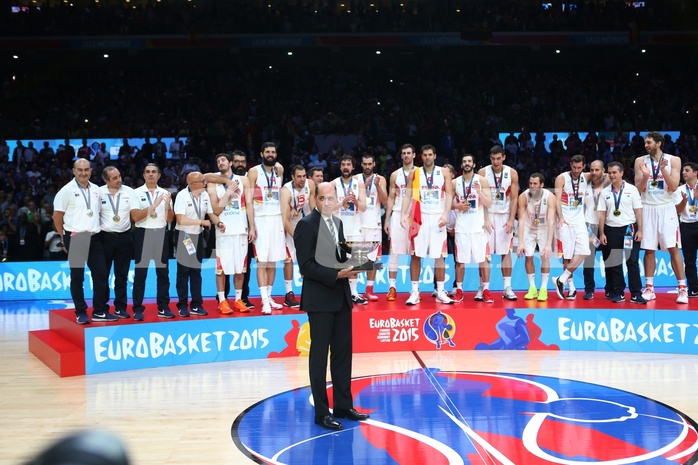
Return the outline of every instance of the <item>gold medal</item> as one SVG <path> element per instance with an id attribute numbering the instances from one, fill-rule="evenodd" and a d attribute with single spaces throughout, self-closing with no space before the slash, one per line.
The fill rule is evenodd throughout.
<path id="1" fill-rule="evenodd" d="M 234 208 L 234 204 L 232 200 L 228 200 L 226 206 L 227 204 L 227 207 L 231 209 Z"/>
<path id="2" fill-rule="evenodd" d="M 267 193 L 266 198 L 267 196 L 267 200 L 273 200 L 273 192 L 270 190 L 268 190 Z"/>
<path id="3" fill-rule="evenodd" d="M 113 217 L 113 221 L 115 222 L 119 222 L 120 220 L 120 216 L 118 215 L 114 215 Z"/>
<path id="4" fill-rule="evenodd" d="M 658 188 L 659 182 L 657 180 L 653 180 L 651 183 L 651 186 L 656 188 L 657 186 Z"/>
<path id="5" fill-rule="evenodd" d="M 93 211 L 90 209 L 89 208 L 86 212 L 86 214 L 88 217 L 92 217 L 93 215 Z"/>
<path id="6" fill-rule="evenodd" d="M 613 215 L 617 217 L 619 217 L 621 215 L 621 211 L 619 210 L 614 210 Z"/>
<path id="7" fill-rule="evenodd" d="M 696 213 L 698 211 L 698 207 L 694 205 L 690 207 L 689 206 L 689 211 L 692 213 Z"/>
<path id="8" fill-rule="evenodd" d="M 495 198 L 495 200 L 503 200 L 503 194 L 501 192 L 497 192 Z"/>
<path id="9" fill-rule="evenodd" d="M 158 215 L 157 212 L 153 211 L 150 215 L 150 218 L 155 219 L 159 216 Z"/>
<path id="10" fill-rule="evenodd" d="M 536 217 L 533 221 L 533 225 L 536 226 L 538 226 L 540 224 L 540 220 L 537 218 Z"/>
<path id="11" fill-rule="evenodd" d="M 573 207 L 578 207 L 579 205 L 579 200 L 575 199 L 573 203 Z"/>

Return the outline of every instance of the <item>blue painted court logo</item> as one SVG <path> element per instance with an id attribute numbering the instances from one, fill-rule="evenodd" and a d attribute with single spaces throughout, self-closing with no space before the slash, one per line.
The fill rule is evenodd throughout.
<path id="1" fill-rule="evenodd" d="M 451 316 L 440 311 L 436 312 L 424 320 L 423 331 L 425 337 L 439 349 L 445 344 L 447 344 L 451 347 L 457 346 L 453 340 L 456 330 L 456 326 L 455 322 Z"/>
<path id="2" fill-rule="evenodd" d="M 354 408 L 372 415 L 365 423 L 341 420 L 346 428 L 339 432 L 330 432 L 314 424 L 312 398 L 308 387 L 282 393 L 252 406 L 235 420 L 231 434 L 237 446 L 252 460 L 258 463 L 300 465 L 341 464 L 517 465 L 648 464 L 694 464 L 697 460 L 698 437 L 694 421 L 671 407 L 633 393 L 578 381 L 519 374 L 468 372 L 447 372 L 426 368 L 398 374 L 379 375 L 353 380 Z M 328 396 L 332 399 L 332 387 L 328 384 Z"/>

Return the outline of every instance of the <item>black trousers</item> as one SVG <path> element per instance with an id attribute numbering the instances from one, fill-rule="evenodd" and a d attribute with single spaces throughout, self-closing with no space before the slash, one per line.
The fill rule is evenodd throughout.
<path id="1" fill-rule="evenodd" d="M 251 261 L 254 254 L 254 250 L 253 245 L 251 242 L 248 247 L 247 261 L 246 266 L 246 271 L 244 275 L 242 292 L 241 297 L 242 300 L 247 300 L 249 297 L 249 284 L 251 273 Z M 226 287 L 226 296 L 228 295 L 229 287 Z"/>
<path id="2" fill-rule="evenodd" d="M 201 267 L 204 251 L 204 242 L 202 234 L 188 234 L 176 229 L 176 243 L 177 277 L 176 286 L 178 298 L 177 309 L 188 309 L 189 291 L 191 294 L 191 308 L 200 308 L 203 302 L 202 291 Z M 190 238 L 196 248 L 196 252 L 190 256 L 186 247 L 183 242 L 186 238 Z"/>
<path id="3" fill-rule="evenodd" d="M 694 223 L 686 223 L 680 222 L 680 230 L 682 246 L 682 250 L 685 264 L 685 271 L 688 287 L 691 292 L 698 292 L 698 277 L 696 263 L 698 244 L 698 222 Z"/>
<path id="4" fill-rule="evenodd" d="M 170 285 L 169 276 L 169 233 L 166 228 L 152 229 L 136 228 L 134 234 L 135 272 L 133 290 L 133 310 L 142 312 L 144 308 L 143 303 L 147 275 L 150 262 L 154 261 L 157 279 L 157 309 L 163 309 L 168 307 L 170 302 L 169 289 Z"/>
<path id="5" fill-rule="evenodd" d="M 595 278 L 596 252 L 602 250 L 596 248 L 593 241 L 590 241 L 589 248 L 590 246 L 590 254 L 585 259 L 583 263 L 583 271 L 585 292 L 594 292 L 595 288 Z M 598 238 L 598 225 L 594 225 L 590 225 L 593 234 Z M 606 281 L 605 292 L 613 292 L 608 286 L 608 281 Z"/>
<path id="6" fill-rule="evenodd" d="M 624 254 L 628 275 L 628 285 L 631 296 L 635 296 L 640 295 L 642 291 L 639 267 L 640 242 L 634 240 L 632 249 L 628 254 L 624 249 L 624 242 L 627 226 L 619 227 L 613 227 L 606 225 L 604 229 L 604 233 L 607 238 L 607 245 L 602 248 L 603 257 L 605 262 L 607 289 L 613 294 L 619 295 L 624 294 L 625 284 L 622 267 Z M 637 230 L 637 224 L 634 229 Z"/>
<path id="7" fill-rule="evenodd" d="M 108 276 L 103 247 L 99 234 L 92 234 L 88 232 L 72 234 L 68 231 L 64 231 L 63 242 L 68 251 L 68 260 L 70 268 L 70 287 L 71 297 L 75 305 L 76 315 L 87 313 L 87 306 L 84 295 L 84 276 L 85 262 L 89 268 L 91 274 L 93 293 L 93 311 L 99 313 L 106 312 L 109 308 L 107 304 L 109 297 Z"/>
<path id="8" fill-rule="evenodd" d="M 114 300 L 114 306 L 116 310 L 121 310 L 125 311 L 128 303 L 127 294 L 128 274 L 131 261 L 133 257 L 133 235 L 130 230 L 122 233 L 114 233 L 102 231 L 100 235 L 104 249 L 105 262 L 108 273 L 113 265 L 115 280 L 114 289 L 115 293 Z"/>
<path id="9" fill-rule="evenodd" d="M 324 416 L 329 414 L 329 408 L 326 383 L 328 348 L 330 352 L 330 369 L 333 388 L 333 398 L 334 409 L 348 409 L 353 407 L 351 388 L 352 350 L 352 324 L 351 309 L 345 301 L 340 312 L 308 312 L 308 319 L 310 327 L 311 344 L 309 356 L 309 370 L 311 389 L 315 406 L 315 416 Z"/>

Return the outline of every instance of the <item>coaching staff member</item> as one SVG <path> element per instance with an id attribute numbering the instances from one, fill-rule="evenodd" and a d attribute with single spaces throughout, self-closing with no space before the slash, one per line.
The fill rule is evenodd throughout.
<path id="1" fill-rule="evenodd" d="M 356 278 L 358 273 L 349 268 L 338 270 L 336 264 L 346 261 L 348 252 L 338 245 L 344 242 L 342 222 L 331 215 L 338 205 L 334 184 L 322 182 L 316 189 L 317 207 L 310 214 L 299 221 L 294 232 L 294 240 L 300 272 L 303 277 L 301 300 L 301 309 L 307 312 L 310 328 L 311 344 L 309 358 L 309 374 L 315 409 L 315 423 L 329 430 L 341 430 L 344 426 L 334 418 L 345 418 L 357 421 L 368 419 L 368 415 L 354 411 L 351 390 L 352 349 L 352 301 L 348 278 Z M 326 386 L 328 348 L 331 349 L 330 364 L 334 401 L 334 416 L 330 414 Z"/>

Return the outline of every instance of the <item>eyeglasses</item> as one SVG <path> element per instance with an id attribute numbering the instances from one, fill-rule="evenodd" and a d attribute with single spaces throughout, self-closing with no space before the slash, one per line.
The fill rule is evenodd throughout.
<path id="1" fill-rule="evenodd" d="M 203 180 L 199 180 L 201 181 L 195 181 L 191 182 L 192 185 L 198 183 L 204 183 L 207 181 Z"/>

